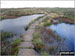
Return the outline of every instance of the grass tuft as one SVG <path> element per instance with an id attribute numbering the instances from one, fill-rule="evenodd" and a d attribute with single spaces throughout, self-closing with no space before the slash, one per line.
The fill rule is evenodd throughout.
<path id="1" fill-rule="evenodd" d="M 33 34 L 33 43 L 36 49 L 42 49 L 46 46 L 45 45 L 42 39 L 42 35 L 39 33 L 37 32 Z"/>
<path id="2" fill-rule="evenodd" d="M 14 40 L 13 44 L 12 42 L 11 51 L 12 56 L 13 54 L 16 55 L 17 55 L 19 49 L 18 45 L 20 44 L 21 40 L 22 39 L 18 39 Z"/>

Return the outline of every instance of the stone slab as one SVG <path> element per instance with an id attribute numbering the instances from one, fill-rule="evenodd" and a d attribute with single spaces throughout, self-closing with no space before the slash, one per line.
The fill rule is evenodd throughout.
<path id="1" fill-rule="evenodd" d="M 19 47 L 30 48 L 34 48 L 33 43 L 31 42 L 21 42 L 21 45 L 20 43 Z"/>
<path id="2" fill-rule="evenodd" d="M 35 50 L 31 49 L 19 49 L 19 51 L 18 56 L 38 56 L 38 54 Z"/>

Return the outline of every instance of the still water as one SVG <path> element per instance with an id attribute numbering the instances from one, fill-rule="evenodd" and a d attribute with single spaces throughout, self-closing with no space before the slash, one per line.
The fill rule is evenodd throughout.
<path id="1" fill-rule="evenodd" d="M 33 20 L 40 16 L 43 16 L 43 14 L 34 14 L 36 15 L 23 16 L 13 19 L 7 19 L 0 21 L 0 30 L 2 30 L 6 32 L 10 32 L 14 33 L 21 34 L 25 33 L 24 27 L 27 25 Z"/>
<path id="2" fill-rule="evenodd" d="M 75 35 L 74 37 L 75 31 L 75 25 L 73 24 L 60 23 L 58 24 L 54 24 L 49 27 L 51 29 L 57 33 L 60 37 L 64 39 L 61 44 L 60 46 L 60 50 L 63 51 L 74 51 L 74 44 L 75 40 L 74 42 Z"/>

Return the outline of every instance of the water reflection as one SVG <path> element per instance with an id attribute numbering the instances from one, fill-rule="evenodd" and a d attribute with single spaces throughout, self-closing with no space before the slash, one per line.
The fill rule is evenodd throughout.
<path id="1" fill-rule="evenodd" d="M 75 36 L 74 38 L 75 30 L 74 32 L 75 28 L 75 25 L 73 24 L 59 23 L 61 24 L 58 24 L 54 25 L 54 24 L 50 26 L 50 30 L 51 29 L 56 32 L 59 36 L 65 39 L 65 40 L 66 41 L 62 42 L 61 47 L 60 46 L 61 51 L 74 51 L 74 40 Z"/>
<path id="2" fill-rule="evenodd" d="M 30 21 L 34 20 L 35 19 L 40 16 L 43 16 L 43 14 L 34 14 L 36 15 L 23 16 L 19 17 L 15 19 L 7 19 L 0 21 L 0 29 L 7 32 L 11 32 L 19 34 L 21 34 L 25 33 L 24 27 L 30 23 Z"/>

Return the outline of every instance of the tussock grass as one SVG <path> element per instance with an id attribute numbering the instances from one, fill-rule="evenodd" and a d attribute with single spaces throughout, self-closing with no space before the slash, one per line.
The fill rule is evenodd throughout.
<path id="1" fill-rule="evenodd" d="M 43 27 L 50 26 L 51 25 L 51 21 L 50 23 L 51 19 L 48 15 L 41 23 L 40 21 L 40 25 L 45 26 Z"/>
<path id="2" fill-rule="evenodd" d="M 11 37 L 13 37 L 14 34 L 13 34 L 9 32 L 5 32 L 1 31 L 1 41 Z"/>
<path id="3" fill-rule="evenodd" d="M 22 39 L 17 39 L 13 41 L 11 48 L 11 54 L 13 55 L 17 55 L 19 49 L 18 45 L 20 44 L 21 40 Z"/>
<path id="4" fill-rule="evenodd" d="M 33 43 L 36 49 L 40 49 L 40 50 L 44 48 L 45 46 L 44 42 L 42 40 L 42 35 L 41 34 L 36 32 L 36 33 L 33 34 Z"/>
<path id="5" fill-rule="evenodd" d="M 18 46 L 20 44 L 21 40 L 22 39 L 17 39 L 15 41 L 14 39 L 12 46 L 15 47 L 13 46 Z"/>

